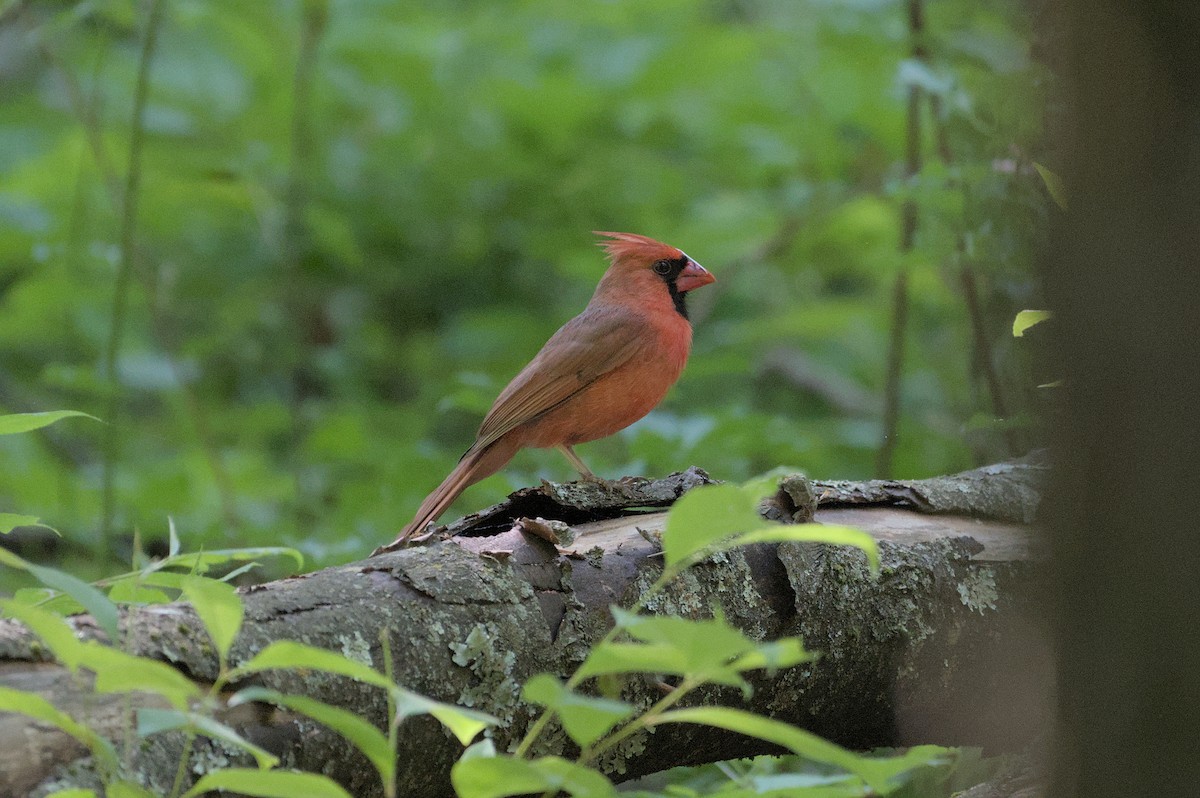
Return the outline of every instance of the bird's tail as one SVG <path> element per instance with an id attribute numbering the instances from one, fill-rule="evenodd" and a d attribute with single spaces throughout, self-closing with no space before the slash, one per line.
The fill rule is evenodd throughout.
<path id="1" fill-rule="evenodd" d="M 503 438 L 480 450 L 471 449 L 467 451 L 457 465 L 441 484 L 424 499 L 412 521 L 403 528 L 394 542 L 378 549 L 372 554 L 379 554 L 399 548 L 409 539 L 422 533 L 430 522 L 436 520 L 466 488 L 495 473 L 509 461 L 518 448 Z"/>

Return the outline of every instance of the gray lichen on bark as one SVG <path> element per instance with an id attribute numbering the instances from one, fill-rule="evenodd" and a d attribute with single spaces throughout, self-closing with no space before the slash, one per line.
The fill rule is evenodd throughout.
<path id="1" fill-rule="evenodd" d="M 919 742 L 994 742 L 1007 697 L 987 665 L 1008 647 L 1031 648 L 1023 631 L 1029 581 L 1037 567 L 1026 556 L 1026 530 L 954 517 L 922 520 L 918 534 L 894 526 L 896 510 L 879 510 L 882 570 L 876 580 L 859 551 L 809 544 L 760 545 L 713 556 L 645 603 L 650 611 L 704 619 L 720 608 L 726 618 L 756 640 L 799 634 L 821 659 L 774 675 L 755 674 L 749 700 L 733 689 L 701 690 L 694 701 L 742 706 L 798 724 L 856 748 Z M 567 676 L 610 625 L 609 604 L 632 605 L 656 578 L 662 565 L 654 545 L 635 530 L 655 523 L 653 515 L 594 523 L 570 521 L 579 537 L 568 552 L 514 529 L 498 535 L 428 542 L 360 562 L 242 590 L 247 619 L 231 655 L 236 665 L 276 640 L 291 639 L 342 653 L 381 669 L 380 629 L 387 628 L 399 682 L 416 692 L 490 712 L 502 721 L 491 733 L 501 751 L 511 748 L 537 712 L 519 698 L 519 686 L 538 671 Z M 289 766 L 327 773 L 357 796 L 381 795 L 373 768 L 350 744 L 314 723 L 265 708 L 237 725 L 249 739 L 281 755 Z M 676 726 L 637 736 L 604 760 L 605 769 L 624 778 L 678 764 L 754 754 L 762 745 L 704 728 Z M 217 659 L 193 612 L 183 604 L 133 610 L 124 620 L 133 651 L 170 662 L 201 682 L 216 677 Z M 435 721 L 414 717 L 401 727 L 400 795 L 449 795 L 447 775 L 461 748 Z M 387 707 L 381 690 L 311 670 L 262 673 L 258 684 L 348 708 L 382 728 Z M 642 490 L 634 485 L 608 491 L 601 517 L 660 500 L 711 479 L 693 470 Z M 174 773 L 180 749 L 171 735 L 156 735 L 139 749 L 136 764 L 146 783 L 161 785 Z M 29 635 L 14 624 L 0 623 L 1 683 L 21 661 L 42 660 Z M 551 519 L 560 501 L 576 501 L 581 494 L 543 486 L 484 517 L 483 524 L 534 505 Z M 214 744 L 202 743 L 193 754 L 192 768 L 220 762 L 251 764 Z M 647 680 L 630 679 L 624 697 L 645 707 L 662 694 Z M 909 499 L 868 485 L 846 486 L 845 495 L 891 502 Z M 545 754 L 571 751 L 565 737 L 556 729 L 537 746 Z M 1020 468 L 963 483 L 1029 474 Z M 859 524 L 871 524 L 869 510 L 855 509 Z M 560 514 L 579 519 L 579 505 Z"/>

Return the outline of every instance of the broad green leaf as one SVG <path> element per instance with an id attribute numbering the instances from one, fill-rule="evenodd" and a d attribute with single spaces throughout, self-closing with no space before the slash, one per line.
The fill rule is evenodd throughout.
<path id="1" fill-rule="evenodd" d="M 578 670 L 582 678 L 633 672 L 670 674 L 749 689 L 749 685 L 740 674 L 751 669 L 786 667 L 813 659 L 796 638 L 763 643 L 749 638 L 719 615 L 710 620 L 694 620 L 670 616 L 636 615 L 615 607 L 612 611 L 617 625 L 638 642 L 612 642 L 596 646 Z"/>
<path id="2" fill-rule="evenodd" d="M 0 513 L 0 534 L 10 534 L 14 528 L 25 526 L 35 526 L 49 529 L 61 537 L 61 533 L 45 524 L 41 523 L 40 519 L 36 516 L 7 513 Z"/>
<path id="3" fill-rule="evenodd" d="M 43 587 L 29 587 L 27 588 L 19 588 L 13 593 L 12 600 L 20 604 L 29 605 L 40 606 L 45 609 L 44 605 L 53 599 L 61 595 L 56 591 Z M 57 614 L 62 615 L 71 613 L 62 613 L 52 610 L 47 611 L 53 611 Z"/>
<path id="4" fill-rule="evenodd" d="M 497 757 L 476 757 L 460 759 L 451 770 L 451 781 L 458 798 L 503 798 L 528 794 L 564 792 L 577 798 L 615 798 L 617 793 L 611 782 L 598 772 L 558 757 L 544 757 L 532 761 L 501 756 Z"/>
<path id="5" fill-rule="evenodd" d="M 1016 314 L 1013 324 L 1013 337 L 1022 337 L 1026 330 L 1039 323 L 1052 317 L 1051 311 L 1035 310 L 1022 310 Z"/>
<path id="6" fill-rule="evenodd" d="M 29 564 L 24 560 L 6 549 L 0 547 L 0 563 L 17 569 L 26 570 Z"/>
<path id="7" fill-rule="evenodd" d="M 108 784 L 105 789 L 105 798 L 156 798 L 154 794 L 143 788 L 140 785 L 126 781 L 115 782 Z"/>
<path id="8" fill-rule="evenodd" d="M 698 554 L 723 538 L 761 526 L 762 521 L 757 512 L 758 500 L 738 486 L 725 484 L 701 487 L 688 492 L 672 505 L 663 534 L 663 552 L 668 565 L 675 565 L 693 555 Z"/>
<path id="9" fill-rule="evenodd" d="M 446 727 L 464 746 L 471 742 L 481 731 L 489 726 L 499 725 L 499 719 L 485 713 L 433 700 L 399 686 L 393 686 L 391 690 L 397 709 L 397 715 L 401 718 L 419 714 L 430 714 Z"/>
<path id="10" fill-rule="evenodd" d="M 278 669 L 300 670 L 311 669 L 341 675 L 388 690 L 394 686 L 383 674 L 364 664 L 331 651 L 291 641 L 277 641 L 270 644 L 248 661 L 234 669 L 230 677 L 231 682 L 240 680 L 247 675 L 265 670 Z"/>
<path id="11" fill-rule="evenodd" d="M 273 669 L 312 669 L 345 676 L 390 691 L 397 706 L 397 712 L 400 717 L 429 713 L 442 723 L 465 745 L 487 726 L 497 724 L 498 720 L 486 714 L 432 700 L 393 684 L 385 675 L 364 664 L 327 650 L 289 641 L 278 641 L 269 645 L 249 661 L 234 669 L 229 676 L 230 681 L 237 681 L 252 673 Z"/>
<path id="12" fill-rule="evenodd" d="M 1068 209 L 1068 202 L 1065 187 L 1062 180 L 1059 175 L 1039 163 L 1034 162 L 1034 167 L 1042 179 L 1050 195 L 1057 205 L 1064 211 Z"/>
<path id="13" fill-rule="evenodd" d="M 841 768 L 858 776 L 876 792 L 886 792 L 890 779 L 913 768 L 935 761 L 944 754 L 945 749 L 935 746 L 918 746 L 899 757 L 880 759 L 864 756 L 843 748 L 803 729 L 746 711 L 724 707 L 697 707 L 667 712 L 650 720 L 653 725 L 668 723 L 694 723 L 732 731 L 780 745 L 801 756 Z"/>
<path id="14" fill-rule="evenodd" d="M 136 713 L 136 731 L 139 737 L 147 737 L 158 733 L 185 728 L 189 724 L 188 712 L 175 709 L 147 708 L 139 708 Z"/>
<path id="15" fill-rule="evenodd" d="M 89 642 L 81 659 L 82 666 L 96 673 L 95 690 L 101 693 L 126 692 L 151 692 L 162 696 L 178 709 L 187 709 L 189 700 L 198 698 L 203 694 L 198 686 L 179 671 L 163 662 L 133 655 L 117 649 Z"/>
<path id="16" fill-rule="evenodd" d="M 119 615 L 117 607 L 97 588 L 69 574 L 47 567 L 29 564 L 27 570 L 46 586 L 60 591 L 78 602 L 104 630 L 111 641 L 119 641 Z"/>
<path id="17" fill-rule="evenodd" d="M 730 667 L 739 672 L 762 668 L 771 673 L 777 670 L 816 660 L 817 655 L 807 651 L 799 638 L 791 637 L 768 642 L 757 643 L 754 650 L 739 657 L 731 663 Z"/>
<path id="18" fill-rule="evenodd" d="M 91 789 L 73 788 L 54 792 L 47 795 L 45 798 L 97 798 L 96 793 Z M 111 796 L 111 791 L 108 792 Z"/>
<path id="19" fill-rule="evenodd" d="M 173 599 L 162 591 L 144 584 L 135 578 L 117 580 L 109 586 L 107 595 L 109 600 L 120 605 L 146 605 L 170 603 Z"/>
<path id="20" fill-rule="evenodd" d="M 61 616 L 69 616 L 83 614 L 87 611 L 75 600 L 59 591 L 44 587 L 38 588 L 21 588 L 14 593 L 13 600 L 26 605 L 35 606 Z"/>
<path id="21" fill-rule="evenodd" d="M 158 564 L 158 568 L 177 568 L 200 574 L 205 573 L 212 566 L 235 562 L 243 562 L 278 556 L 287 556 L 294 560 L 298 570 L 303 568 L 304 559 L 302 554 L 296 549 L 288 547 L 256 547 L 254 548 L 226 549 L 179 554 L 165 558 Z"/>
<path id="22" fill-rule="evenodd" d="M 6 616 L 18 620 L 38 636 L 59 662 L 72 671 L 77 669 L 85 652 L 84 645 L 76 636 L 73 630 L 62 617 L 41 608 L 12 600 L 0 600 L 0 607 Z"/>
<path id="23" fill-rule="evenodd" d="M 611 729 L 634 712 L 636 708 L 625 702 L 580 694 L 570 690 L 557 678 L 549 674 L 538 674 L 528 680 L 523 689 L 524 696 L 527 700 L 547 707 L 556 712 L 564 728 L 573 741 L 582 748 L 587 746 L 604 736 Z"/>
<path id="24" fill-rule="evenodd" d="M 781 524 L 762 527 L 735 536 L 720 544 L 719 549 L 724 550 L 757 543 L 804 542 L 857 547 L 866 554 L 871 572 L 878 574 L 880 567 L 880 562 L 877 542 L 866 532 L 847 526 L 811 523 L 786 525 Z"/>
<path id="25" fill-rule="evenodd" d="M 79 741 L 91 751 L 104 766 L 113 769 L 117 762 L 116 754 L 111 744 L 92 730 L 59 710 L 39 695 L 5 687 L 0 686 L 0 712 L 12 712 L 53 726 Z"/>
<path id="26" fill-rule="evenodd" d="M 494 740 L 488 738 L 484 738 L 478 742 L 468 746 L 460 757 L 458 761 L 475 758 L 485 758 L 497 756 Z"/>
<path id="27" fill-rule="evenodd" d="M 109 636 L 110 640 L 116 641 L 119 637 L 118 611 L 116 606 L 95 587 L 75 577 L 60 571 L 31 563 L 0 547 L 0 563 L 29 572 L 46 586 L 66 594 L 76 601 L 90 614 Z"/>
<path id="28" fill-rule="evenodd" d="M 208 716 L 194 712 L 153 708 L 138 709 L 137 731 L 143 737 L 169 730 L 186 730 L 216 740 L 241 749 L 254 756 L 259 768 L 266 770 L 279 764 L 279 759 L 268 751 L 248 741 L 233 729 Z"/>
<path id="29" fill-rule="evenodd" d="M 51 411 L 46 412 L 0 415 L 0 435 L 20 433 L 34 430 L 48 426 L 62 419 L 72 417 L 84 417 L 99 421 L 94 416 L 78 411 Z"/>
<path id="30" fill-rule="evenodd" d="M 250 687 L 240 691 L 230 699 L 229 705 L 234 706 L 251 701 L 269 703 L 299 712 L 333 730 L 354 744 L 371 762 L 379 773 L 383 784 L 389 784 L 394 780 L 395 762 L 388 739 L 385 735 L 368 722 L 352 712 L 304 696 L 283 694 L 276 691 L 258 687 Z"/>
<path id="31" fill-rule="evenodd" d="M 183 798 L 194 798 L 210 792 L 225 791 L 258 798 L 351 798 L 353 797 L 335 782 L 323 775 L 287 770 L 260 770 L 236 768 L 229 768 L 209 773 L 199 779 L 193 787 L 184 794 Z"/>
<path id="32" fill-rule="evenodd" d="M 679 649 L 670 645 L 648 645 L 637 643 L 627 643 L 615 642 L 595 647 L 578 670 L 579 678 L 589 678 L 609 674 L 640 673 L 659 673 L 682 674 L 687 671 L 689 664 Z"/>
<path id="33" fill-rule="evenodd" d="M 188 576 L 183 580 L 182 587 L 184 596 L 190 602 L 206 628 L 218 652 L 221 662 L 224 663 L 243 621 L 243 605 L 234 587 L 225 582 L 198 576 Z"/>

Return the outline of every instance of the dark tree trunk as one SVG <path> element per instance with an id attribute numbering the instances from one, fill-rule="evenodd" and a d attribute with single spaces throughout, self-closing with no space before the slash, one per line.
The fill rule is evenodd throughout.
<path id="1" fill-rule="evenodd" d="M 1054 580 L 1062 668 L 1061 730 L 1052 796 L 1195 796 L 1200 790 L 1200 690 L 1195 659 L 1200 649 L 1200 548 L 1196 546 L 1197 504 L 1193 487 L 1200 445 L 1200 155 L 1200 5 L 1156 0 L 1077 1 L 1069 4 L 1067 71 L 1073 84 L 1072 116 L 1062 141 L 1069 158 L 1064 175 L 1070 201 L 1047 255 L 1049 309 L 1057 314 L 1051 331 L 1061 344 L 1062 415 L 1055 425 L 1055 486 L 1047 503 L 1054 536 Z"/>

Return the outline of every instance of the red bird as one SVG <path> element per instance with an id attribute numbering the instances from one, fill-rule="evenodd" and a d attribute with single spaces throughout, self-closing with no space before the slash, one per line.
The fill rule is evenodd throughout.
<path id="1" fill-rule="evenodd" d="M 690 349 L 692 333 L 685 302 L 687 292 L 715 281 L 714 276 L 680 250 L 638 234 L 597 232 L 609 240 L 602 242 L 611 263 L 584 311 L 561 327 L 527 366 L 507 385 L 483 420 L 476 439 L 449 476 L 424 500 L 412 521 L 402 530 L 396 542 L 378 551 L 391 550 L 409 538 L 424 531 L 467 487 L 499 471 L 522 447 L 558 448 L 586 480 L 598 480 L 574 452 L 573 445 L 610 436 L 648 414 L 664 397 L 684 368 Z"/>

